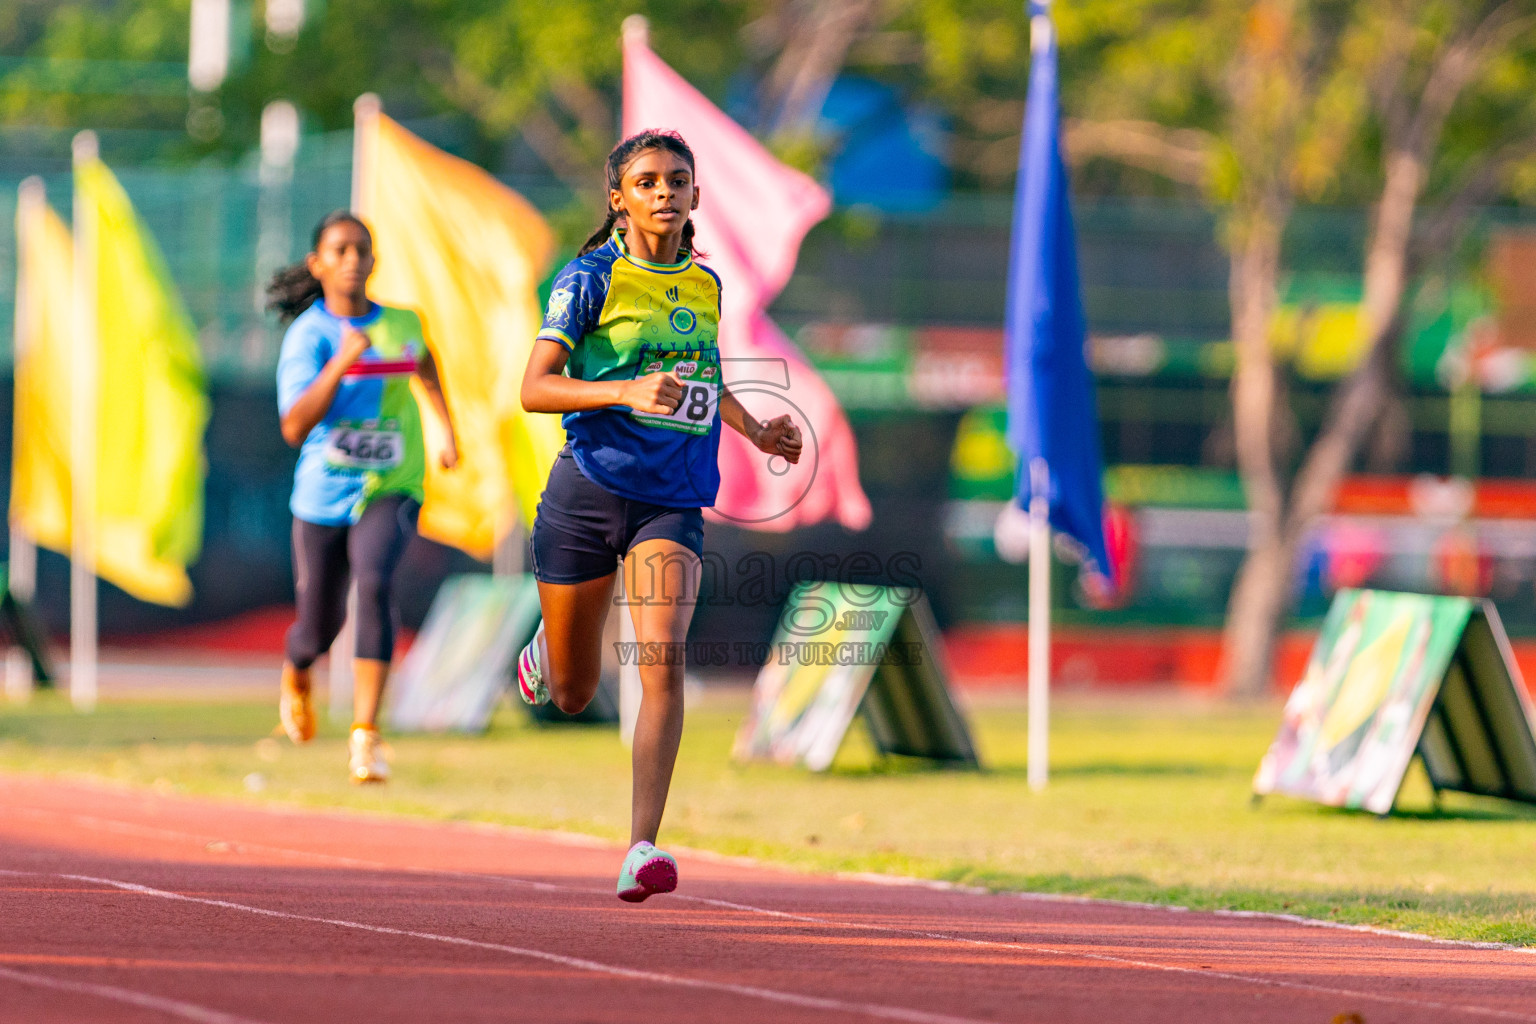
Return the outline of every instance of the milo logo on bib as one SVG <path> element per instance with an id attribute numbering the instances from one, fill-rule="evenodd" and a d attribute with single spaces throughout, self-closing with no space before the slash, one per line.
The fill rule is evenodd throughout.
<path id="1" fill-rule="evenodd" d="M 709 434 L 713 428 L 719 399 L 719 370 L 716 351 L 691 350 L 671 353 L 658 353 L 649 361 L 643 353 L 638 365 L 644 365 L 641 375 L 659 372 L 670 372 L 683 387 L 683 396 L 678 406 L 672 413 L 664 415 L 632 411 L 630 417 L 647 425 L 699 435 Z"/>

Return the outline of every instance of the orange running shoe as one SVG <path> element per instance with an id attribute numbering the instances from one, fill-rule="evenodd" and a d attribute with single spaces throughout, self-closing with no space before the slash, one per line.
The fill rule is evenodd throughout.
<path id="1" fill-rule="evenodd" d="M 282 667 L 279 710 L 282 729 L 295 744 L 302 744 L 312 740 L 316 732 L 317 722 L 313 707 L 311 674 L 309 669 L 299 670 L 286 661 Z"/>

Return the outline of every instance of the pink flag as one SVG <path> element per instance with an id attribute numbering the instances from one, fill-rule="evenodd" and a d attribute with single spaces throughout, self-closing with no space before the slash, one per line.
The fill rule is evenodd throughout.
<path id="1" fill-rule="evenodd" d="M 783 531 L 833 518 L 850 529 L 865 529 L 871 520 L 871 508 L 859 482 L 856 443 L 849 424 L 829 387 L 764 311 L 790 278 L 804 234 L 830 211 L 830 195 L 810 177 L 784 165 L 651 51 L 643 27 L 630 21 L 624 34 L 623 129 L 625 136 L 647 129 L 670 129 L 682 135 L 695 153 L 701 202 L 694 216 L 698 244 L 724 284 L 720 341 L 726 381 L 752 414 L 765 419 L 789 412 L 805 434 L 805 453 L 796 467 L 759 452 L 735 431 L 724 429 L 721 439 L 722 483 L 712 517 L 753 529 Z"/>

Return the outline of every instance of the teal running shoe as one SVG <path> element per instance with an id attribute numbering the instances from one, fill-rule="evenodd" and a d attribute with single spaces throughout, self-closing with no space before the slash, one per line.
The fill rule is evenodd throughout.
<path id="1" fill-rule="evenodd" d="M 528 705 L 539 706 L 549 702 L 550 696 L 548 688 L 542 679 L 542 673 L 539 652 L 539 639 L 544 633 L 544 627 L 541 623 L 534 637 L 519 655 L 516 672 L 519 694 Z"/>
<path id="2" fill-rule="evenodd" d="M 678 873 L 676 860 L 649 842 L 641 841 L 630 849 L 623 863 L 617 886 L 617 897 L 627 902 L 638 903 L 655 894 L 672 892 L 676 888 Z"/>

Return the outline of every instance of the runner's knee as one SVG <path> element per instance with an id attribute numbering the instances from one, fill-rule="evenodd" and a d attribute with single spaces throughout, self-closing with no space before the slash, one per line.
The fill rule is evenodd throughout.
<path id="1" fill-rule="evenodd" d="M 580 714 L 590 703 L 596 692 L 578 693 L 574 694 L 564 690 L 551 690 L 551 701 L 564 713 L 570 715 Z"/>
<path id="2" fill-rule="evenodd" d="M 600 681 L 600 669 L 585 669 L 560 673 L 548 673 L 546 683 L 549 688 L 552 702 L 562 711 L 568 714 L 577 714 L 584 710 L 596 694 Z"/>
<path id="3" fill-rule="evenodd" d="M 299 669 L 308 669 L 324 650 L 324 642 L 316 625 L 299 620 L 288 630 L 285 640 L 285 650 L 289 662 Z"/>

